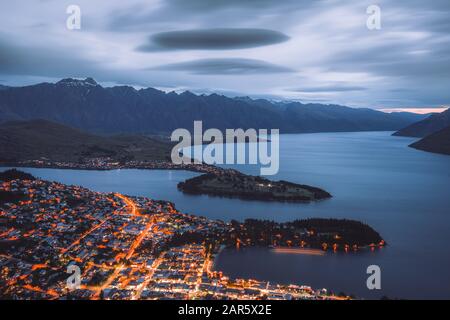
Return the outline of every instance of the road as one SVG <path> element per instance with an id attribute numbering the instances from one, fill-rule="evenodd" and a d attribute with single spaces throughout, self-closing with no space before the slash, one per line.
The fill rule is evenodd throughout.
<path id="1" fill-rule="evenodd" d="M 164 251 L 153 263 L 149 272 L 146 276 L 145 280 L 137 290 L 132 298 L 133 300 L 137 300 L 140 299 L 142 292 L 147 286 L 152 279 L 154 273 L 162 262 L 163 262 L 165 253 Z"/>
<path id="2" fill-rule="evenodd" d="M 128 261 L 133 255 L 144 239 L 155 223 L 154 219 L 151 216 L 150 220 L 132 243 L 125 256 L 125 261 Z M 104 290 L 110 286 L 111 284 L 117 277 L 123 269 L 126 264 L 122 263 L 115 267 L 114 271 L 101 286 L 96 287 L 95 290 L 94 298 L 98 299 L 102 290 Z M 114 195 L 124 201 L 131 215 L 140 216 L 137 206 L 135 202 L 129 198 L 121 194 L 117 193 Z M 143 288 L 139 291 L 139 296 L 143 289 Z M 154 268 L 153 269 L 151 276 L 153 276 Z M 163 260 L 159 260 L 158 264 Z M 150 281 L 151 277 L 150 278 L 148 281 Z"/>

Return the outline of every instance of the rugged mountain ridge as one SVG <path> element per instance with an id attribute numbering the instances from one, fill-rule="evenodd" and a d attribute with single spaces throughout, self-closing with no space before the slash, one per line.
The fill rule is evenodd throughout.
<path id="1" fill-rule="evenodd" d="M 196 95 L 188 91 L 180 94 L 173 92 L 168 93 L 152 88 L 138 90 L 129 86 L 101 87 L 92 77 L 81 80 L 68 78 L 55 83 L 43 83 L 22 87 L 7 87 L 0 90 L 0 122 L 19 120 L 44 119 L 95 133 L 167 134 L 178 128 L 191 129 L 194 120 L 203 120 L 204 128 L 217 128 L 221 129 L 232 128 L 279 128 L 282 133 L 297 133 L 335 131 L 364 131 L 397 130 L 423 118 L 423 116 L 403 113 L 389 114 L 369 109 L 356 109 L 337 105 L 303 104 L 298 102 L 276 103 L 263 99 L 231 98 L 216 94 L 206 95 Z"/>

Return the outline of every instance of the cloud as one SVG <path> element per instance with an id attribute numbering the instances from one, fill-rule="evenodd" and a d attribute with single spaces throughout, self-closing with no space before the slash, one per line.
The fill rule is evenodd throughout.
<path id="1" fill-rule="evenodd" d="M 328 62 L 331 70 L 363 71 L 384 76 L 423 77 L 430 76 L 434 78 L 442 76 L 447 77 L 450 73 L 450 49 L 447 43 L 440 43 L 435 40 L 430 41 L 427 36 L 418 43 L 402 43 L 401 40 L 392 39 L 387 43 L 374 43 L 370 47 L 345 50 L 335 55 Z"/>
<path id="2" fill-rule="evenodd" d="M 51 82 L 70 77 L 77 78 L 85 78 L 91 76 L 100 82 L 116 84 L 128 84 L 142 87 L 150 85 L 163 85 L 166 81 L 163 75 L 158 75 L 159 81 L 151 83 L 145 76 L 144 72 L 128 70 L 128 73 L 121 70 L 115 70 L 102 63 L 101 59 L 95 59 L 85 56 L 82 51 L 78 50 L 72 46 L 56 46 L 42 45 L 29 43 L 25 44 L 16 42 L 0 32 L 0 75 L 3 79 L 3 82 L 13 86 L 18 85 L 27 85 L 36 83 L 49 81 Z"/>
<path id="3" fill-rule="evenodd" d="M 220 59 L 201 59 L 178 63 L 169 64 L 149 69 L 152 70 L 181 71 L 186 71 L 191 74 L 204 75 L 229 75 L 252 74 L 259 74 L 280 73 L 293 72 L 293 70 L 285 67 L 269 63 L 261 60 L 237 58 L 224 58 Z"/>
<path id="4" fill-rule="evenodd" d="M 443 107 L 441 108 L 395 108 L 379 109 L 379 110 L 387 113 L 402 112 L 411 112 L 421 114 L 437 113 L 441 113 L 449 109 L 447 108 L 449 107 Z"/>
<path id="5" fill-rule="evenodd" d="M 241 24 L 242 21 L 247 21 L 246 25 L 255 25 L 262 14 L 280 21 L 279 17 L 287 18 L 289 14 L 310 8 L 326 0 L 305 1 L 291 0 L 275 1 L 269 0 L 165 0 L 152 5 L 142 2 L 138 2 L 125 7 L 111 11 L 109 15 L 108 24 L 108 28 L 116 31 L 127 32 L 139 32 L 147 28 L 159 28 L 162 24 L 166 30 L 169 25 L 172 29 L 175 24 L 184 27 L 193 23 L 196 27 L 209 27 L 213 26 L 230 27 L 234 27 Z"/>
<path id="6" fill-rule="evenodd" d="M 367 90 L 367 88 L 360 86 L 356 86 L 340 84 L 337 84 L 333 85 L 322 86 L 312 87 L 305 87 L 294 89 L 290 89 L 289 91 L 297 92 L 302 93 L 327 93 L 344 92 L 359 91 L 363 91 Z"/>
<path id="7" fill-rule="evenodd" d="M 9 75 L 28 75 L 48 77 L 61 77 L 62 75 L 73 76 L 83 76 L 92 72 L 96 72 L 100 70 L 99 63 L 79 56 L 71 54 L 73 48 L 52 47 L 18 44 L 8 39 L 0 34 L 0 74 Z"/>
<path id="8" fill-rule="evenodd" d="M 187 1 L 185 0 L 167 0 L 167 6 L 173 8 L 178 8 L 183 10 L 202 11 L 211 11 L 222 10 L 232 8 L 237 8 L 241 9 L 246 8 L 256 10 L 269 7 L 270 8 L 278 7 L 282 6 L 287 3 L 292 2 L 291 0 L 280 1 L 266 0 L 244 0 L 246 1 L 238 0 L 191 0 Z"/>
<path id="9" fill-rule="evenodd" d="M 289 40 L 288 36 L 278 31 L 263 29 L 235 28 L 218 28 L 214 29 L 199 29 L 179 31 L 163 32 L 152 35 L 149 39 L 149 43 L 140 46 L 136 50 L 145 52 L 150 51 L 179 50 L 225 50 L 251 48 L 280 43 Z"/>
<path id="10" fill-rule="evenodd" d="M 65 6 L 54 6 L 54 0 L 28 0 L 26 7 L 19 0 L 6 3 L 0 13 L 0 30 L 8 30 L 8 34 L 0 34 L 0 77 L 9 85 L 35 83 L 25 79 L 80 77 L 92 76 L 101 83 L 119 83 L 139 86 L 170 87 L 209 92 L 236 92 L 253 96 L 270 95 L 290 99 L 321 99 L 325 102 L 379 108 L 438 106 L 450 104 L 450 19 L 450 0 L 418 0 L 376 1 L 381 9 L 382 29 L 370 31 L 366 28 L 367 6 L 374 3 L 369 0 L 356 1 L 322 0 L 307 1 L 239 0 L 111 0 L 100 2 L 77 0 L 82 10 L 82 29 L 74 32 L 66 30 Z M 230 75 L 242 75 L 239 82 Z"/>

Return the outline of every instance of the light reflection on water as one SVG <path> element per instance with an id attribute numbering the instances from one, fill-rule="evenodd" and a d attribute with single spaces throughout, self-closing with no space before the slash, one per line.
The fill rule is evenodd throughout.
<path id="1" fill-rule="evenodd" d="M 279 254 L 297 254 L 301 255 L 320 256 L 324 256 L 325 254 L 326 253 L 322 250 L 318 249 L 296 248 L 292 248 L 281 247 L 277 248 L 274 248 L 270 250 L 273 252 Z"/>

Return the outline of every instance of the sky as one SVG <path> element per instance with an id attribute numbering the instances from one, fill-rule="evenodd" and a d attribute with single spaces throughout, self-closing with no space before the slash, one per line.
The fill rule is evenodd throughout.
<path id="1" fill-rule="evenodd" d="M 17 86 L 32 84 L 44 81 L 53 82 L 69 77 L 83 78 L 92 77 L 102 84 L 108 86 L 123 84 L 138 87 L 153 87 L 167 91 L 191 91 L 195 93 L 217 93 L 227 95 L 321 103 L 334 103 L 357 107 L 367 107 L 389 111 L 406 109 L 421 113 L 425 107 L 437 110 L 450 104 L 450 1 L 387 0 L 313 0 L 309 1 L 291 0 L 278 1 L 264 0 L 69 0 L 17 0 L 0 3 L 0 84 Z M 81 10 L 81 29 L 67 29 L 68 5 L 77 5 Z M 380 7 L 380 29 L 369 30 L 366 23 L 370 15 L 366 11 L 371 4 Z"/>

